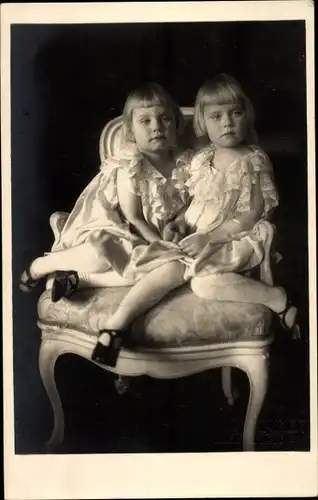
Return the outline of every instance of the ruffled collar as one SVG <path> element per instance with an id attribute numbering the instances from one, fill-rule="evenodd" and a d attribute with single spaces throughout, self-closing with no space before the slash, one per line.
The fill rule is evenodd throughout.
<path id="1" fill-rule="evenodd" d="M 218 149 L 212 142 L 210 144 L 197 152 L 194 156 L 194 161 L 192 162 L 191 169 L 192 173 L 194 173 L 198 170 L 206 170 L 208 169 L 213 171 L 211 172 L 216 172 L 217 170 L 214 166 L 214 159 L 215 153 Z M 251 151 L 244 156 L 244 158 L 251 157 L 255 155 L 265 155 L 262 151 L 259 146 L 252 144 L 247 146 Z"/>
<path id="2" fill-rule="evenodd" d="M 186 162 L 180 154 L 174 151 L 173 153 L 172 160 L 175 165 L 171 173 L 171 177 L 166 177 L 146 158 L 142 156 L 140 165 L 145 173 L 146 177 L 148 177 L 156 180 L 159 184 L 164 185 L 168 183 L 174 183 L 178 181 L 180 176 L 180 168 L 183 168 Z"/>
<path id="3" fill-rule="evenodd" d="M 171 177 L 167 178 L 140 152 L 135 143 L 132 143 L 121 149 L 117 155 L 109 157 L 102 163 L 100 170 L 109 173 L 110 163 L 114 167 L 126 167 L 131 171 L 140 174 L 144 177 L 153 179 L 156 183 L 164 185 L 171 182 L 176 185 L 177 188 L 180 183 L 180 176 L 182 169 L 190 163 L 191 151 L 189 150 L 180 152 L 177 148 L 172 150 L 172 160 L 174 161 L 175 165 L 171 173 Z"/>

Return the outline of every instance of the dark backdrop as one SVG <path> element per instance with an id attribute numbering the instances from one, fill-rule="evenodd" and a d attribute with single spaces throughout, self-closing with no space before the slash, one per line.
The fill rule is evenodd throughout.
<path id="1" fill-rule="evenodd" d="M 275 220 L 278 230 L 277 245 L 284 258 L 276 270 L 276 281 L 286 286 L 302 310 L 304 337 L 298 348 L 288 341 L 288 335 L 278 335 L 273 354 L 273 384 L 260 428 L 263 449 L 304 449 L 308 446 L 307 235 L 306 89 L 305 28 L 303 21 L 265 22 L 248 22 L 82 25 L 16 25 L 12 27 L 11 48 L 13 271 L 15 402 L 16 447 L 18 453 L 38 452 L 52 425 L 50 408 L 40 382 L 37 366 L 39 332 L 36 327 L 36 301 L 39 295 L 26 296 L 18 291 L 18 277 L 32 258 L 50 248 L 52 237 L 48 223 L 49 215 L 56 210 L 70 210 L 80 192 L 97 171 L 99 165 L 98 148 L 99 135 L 106 122 L 121 113 L 125 98 L 132 89 L 149 80 L 161 83 L 175 98 L 180 105 L 192 106 L 199 87 L 205 79 L 219 72 L 227 72 L 238 79 L 255 106 L 257 130 L 263 146 L 273 161 L 281 202 Z M 212 380 L 219 384 L 218 375 L 202 374 L 185 381 L 163 382 L 135 381 L 135 392 L 120 404 L 112 394 L 115 410 L 108 418 L 106 427 L 115 425 L 122 404 L 126 415 L 141 404 L 131 426 L 128 419 L 120 424 L 128 436 L 124 444 L 114 441 L 109 448 L 99 437 L 88 434 L 86 446 L 77 449 L 108 451 L 153 451 L 205 451 L 206 439 L 196 406 L 202 403 L 198 388 Z M 78 423 L 81 435 L 101 417 L 104 429 L 105 390 L 112 392 L 110 378 L 82 360 L 65 357 L 57 363 L 57 375 L 69 414 L 69 429 L 74 428 L 78 411 L 85 416 Z M 226 423 L 221 419 L 218 429 L 224 428 L 223 449 L 234 449 L 240 446 L 240 412 L 237 408 Z M 191 442 L 183 436 L 182 421 L 188 417 L 197 424 L 184 424 L 201 429 Z M 242 378 L 242 392 L 247 394 L 247 382 Z M 149 392 L 155 392 L 157 403 L 149 399 Z M 156 423 L 147 435 L 149 421 Z M 293 401 L 298 390 L 299 394 L 297 406 Z M 139 429 L 142 418 L 148 422 Z M 86 407 L 83 401 L 83 393 L 87 394 Z M 153 435 L 162 436 L 151 442 Z M 246 402 L 243 395 L 242 414 Z M 159 404 L 157 414 L 154 404 Z"/>

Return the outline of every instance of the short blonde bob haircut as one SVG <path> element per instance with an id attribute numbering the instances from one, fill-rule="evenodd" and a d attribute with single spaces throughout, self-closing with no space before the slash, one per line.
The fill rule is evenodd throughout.
<path id="1" fill-rule="evenodd" d="M 258 144 L 258 138 L 254 126 L 254 122 L 255 118 L 253 106 L 240 85 L 234 78 L 224 73 L 222 73 L 206 81 L 199 90 L 196 98 L 193 123 L 194 131 L 197 137 L 207 137 L 207 132 L 204 117 L 204 109 L 207 104 L 216 104 L 220 105 L 225 104 L 238 104 L 243 107 L 246 114 L 247 128 L 245 142 L 251 144 Z"/>
<path id="2" fill-rule="evenodd" d="M 127 141 L 134 142 L 135 140 L 132 129 L 132 118 L 134 109 L 142 107 L 150 107 L 156 105 L 161 105 L 171 112 L 175 121 L 176 133 L 177 139 L 181 135 L 184 129 L 184 117 L 179 107 L 172 98 L 159 84 L 153 83 L 148 83 L 141 87 L 131 92 L 127 98 L 125 104 L 123 111 L 123 127 L 122 129 L 123 139 Z"/>

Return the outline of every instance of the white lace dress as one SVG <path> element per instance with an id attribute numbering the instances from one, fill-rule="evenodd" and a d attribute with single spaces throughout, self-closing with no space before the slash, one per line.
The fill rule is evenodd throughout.
<path id="1" fill-rule="evenodd" d="M 68 218 L 58 242 L 54 244 L 52 251 L 58 251 L 75 246 L 105 234 L 110 234 L 122 247 L 131 259 L 131 263 L 127 267 L 125 276 L 138 278 L 139 272 L 143 273 L 161 264 L 165 252 L 176 246 L 165 242 L 149 245 L 134 233 L 130 225 L 122 216 L 119 207 L 117 187 L 117 175 L 118 169 L 125 169 L 128 175 L 128 184 L 130 190 L 141 198 L 142 209 L 145 220 L 155 226 L 160 234 L 168 221 L 172 219 L 188 202 L 187 191 L 185 186 L 187 167 L 190 157 L 190 153 L 174 153 L 175 167 L 169 180 L 163 177 L 159 171 L 155 169 L 135 147 L 131 146 L 121 151 L 117 157 L 109 157 L 102 164 L 99 172 L 81 194 Z M 116 255 L 105 252 L 105 257 L 111 269 L 116 261 Z M 156 263 L 150 264 L 154 258 Z"/>
<path id="2" fill-rule="evenodd" d="M 274 183 L 272 165 L 267 155 L 257 146 L 252 145 L 248 147 L 248 152 L 232 162 L 228 167 L 217 165 L 215 161 L 215 146 L 210 145 L 193 156 L 189 173 L 190 177 L 186 183 L 192 201 L 185 215 L 190 232 L 202 232 L 211 231 L 221 225 L 225 220 L 235 218 L 238 214 L 250 211 L 251 191 L 252 185 L 255 181 L 255 172 L 259 171 L 260 179 L 260 185 L 264 200 L 264 207 L 262 219 L 267 219 L 270 213 L 278 204 L 278 194 Z M 233 271 L 240 272 L 254 267 L 260 263 L 264 254 L 263 244 L 259 236 L 257 223 L 249 234 L 239 240 L 235 240 L 225 244 L 208 260 L 204 268 L 198 273 L 200 276 L 215 273 L 221 273 Z M 238 193 L 236 201 L 233 205 L 233 190 Z"/>
<path id="3" fill-rule="evenodd" d="M 189 199 L 186 184 L 188 177 L 189 166 L 192 155 L 192 151 L 186 151 L 181 154 L 175 154 L 175 166 L 169 179 L 165 177 L 149 162 L 141 155 L 135 157 L 134 161 L 124 167 L 128 175 L 128 181 L 127 190 L 140 197 L 143 214 L 146 221 L 154 226 L 161 236 L 165 225 L 180 213 L 189 203 Z M 171 242 L 161 240 L 151 243 L 139 242 L 131 249 L 129 262 L 122 274 L 129 280 L 133 279 L 137 281 L 146 274 L 166 263 L 184 258 L 183 254 L 178 245 Z M 114 256 L 112 263 L 117 270 L 116 256 Z"/>

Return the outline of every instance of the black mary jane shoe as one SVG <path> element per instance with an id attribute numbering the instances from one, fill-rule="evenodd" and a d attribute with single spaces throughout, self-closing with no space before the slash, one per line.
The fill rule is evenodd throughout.
<path id="1" fill-rule="evenodd" d="M 93 361 L 112 367 L 116 366 L 117 361 L 121 347 L 122 347 L 123 339 L 125 332 L 121 330 L 109 329 L 104 329 L 99 332 L 100 335 L 91 357 Z"/>
<path id="2" fill-rule="evenodd" d="M 56 271 L 54 274 L 54 278 L 51 291 L 51 298 L 52 302 L 56 302 L 63 298 L 68 298 L 76 292 L 78 288 L 79 283 L 79 279 L 77 271 Z"/>
<path id="3" fill-rule="evenodd" d="M 289 331 L 292 335 L 292 339 L 300 339 L 301 337 L 300 328 L 297 322 L 297 318 L 299 315 L 299 311 L 297 310 L 294 323 L 291 327 L 288 326 L 286 322 L 286 316 L 289 310 L 294 306 L 291 301 L 290 299 L 287 299 L 285 307 L 281 312 L 277 313 L 280 323 L 284 330 Z"/>
<path id="4" fill-rule="evenodd" d="M 22 274 L 20 278 L 19 286 L 20 290 L 26 293 L 29 293 L 33 291 L 35 287 L 39 284 L 40 280 L 41 279 L 36 279 L 32 278 L 31 274 L 29 269 L 26 269 Z"/>

